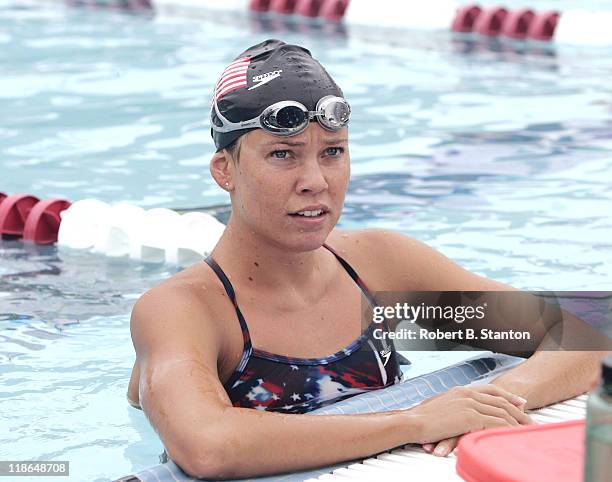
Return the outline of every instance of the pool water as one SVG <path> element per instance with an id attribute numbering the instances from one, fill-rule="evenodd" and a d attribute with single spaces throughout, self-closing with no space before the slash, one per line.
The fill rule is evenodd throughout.
<path id="1" fill-rule="evenodd" d="M 338 81 L 353 107 L 351 135 L 352 178 L 341 228 L 381 227 L 394 229 L 425 241 L 470 270 L 525 289 L 560 290 L 609 290 L 612 286 L 612 121 L 611 50 L 486 41 L 440 33 L 407 32 L 377 42 L 346 29 L 304 28 L 288 22 L 239 18 L 230 23 L 198 19 L 128 15 L 102 9 L 88 10 L 0 1 L 0 106 L 0 192 L 30 192 L 40 197 L 97 198 L 108 202 L 125 201 L 145 207 L 193 208 L 228 204 L 228 196 L 214 185 L 207 170 L 212 148 L 207 118 L 211 92 L 218 73 L 243 48 L 271 36 L 308 46 Z M 71 480 L 108 480 L 155 464 L 162 445 L 142 413 L 128 407 L 124 396 L 134 357 L 129 334 L 129 312 L 138 295 L 177 269 L 108 259 L 91 254 L 3 241 L 0 248 L 0 459 L 71 460 Z"/>

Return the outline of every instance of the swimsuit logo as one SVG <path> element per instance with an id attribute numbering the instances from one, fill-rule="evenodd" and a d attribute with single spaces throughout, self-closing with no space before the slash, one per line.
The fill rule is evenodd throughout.
<path id="1" fill-rule="evenodd" d="M 380 354 L 384 360 L 383 367 L 386 367 L 387 362 L 388 363 L 391 353 L 391 349 L 389 348 L 380 351 Z"/>
<path id="2" fill-rule="evenodd" d="M 282 70 L 273 71 L 252 77 L 252 81 L 256 84 L 251 87 L 247 90 L 252 90 L 261 86 L 281 76 Z"/>

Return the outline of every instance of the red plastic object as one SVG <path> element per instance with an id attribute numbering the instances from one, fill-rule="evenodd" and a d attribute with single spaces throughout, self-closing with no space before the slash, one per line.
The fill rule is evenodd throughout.
<path id="1" fill-rule="evenodd" d="M 474 31 L 483 35 L 492 36 L 497 36 L 501 33 L 504 22 L 508 14 L 508 9 L 500 7 L 484 10 L 478 17 L 475 22 Z"/>
<path id="2" fill-rule="evenodd" d="M 254 11 L 261 12 L 265 12 L 269 10 L 271 2 L 271 0 L 250 0 L 249 6 L 249 10 Z"/>
<path id="3" fill-rule="evenodd" d="M 37 197 L 26 194 L 15 194 L 4 199 L 0 205 L 0 235 L 4 235 L 21 236 L 23 232 L 24 224 L 31 210 L 39 200 Z"/>
<path id="4" fill-rule="evenodd" d="M 509 37 L 517 39 L 522 39 L 526 38 L 531 24 L 536 15 L 531 9 L 519 9 L 521 10 L 511 11 L 504 22 L 502 30 L 502 34 Z"/>
<path id="5" fill-rule="evenodd" d="M 271 0 L 269 10 L 281 14 L 293 14 L 296 6 L 296 0 Z"/>
<path id="6" fill-rule="evenodd" d="M 54 244 L 57 240 L 58 232 L 61 220 L 59 213 L 72 205 L 69 201 L 61 199 L 49 199 L 37 203 L 31 210 L 25 222 L 23 230 L 23 239 L 37 244 Z"/>
<path id="7" fill-rule="evenodd" d="M 5 193 L 1 192 L 0 193 L 0 205 L 2 202 L 7 196 Z"/>
<path id="8" fill-rule="evenodd" d="M 459 8 L 457 11 L 452 24 L 452 31 L 459 32 L 469 32 L 473 31 L 475 23 L 478 18 L 482 12 L 482 8 L 477 5 L 470 5 Z"/>
<path id="9" fill-rule="evenodd" d="M 544 41 L 550 41 L 553 37 L 559 20 L 560 14 L 559 12 L 552 11 L 550 12 L 546 12 L 536 15 L 529 28 L 527 36 L 532 39 Z"/>
<path id="10" fill-rule="evenodd" d="M 585 428 L 583 420 L 541 425 L 528 425 L 519 427 L 484 430 L 465 435 L 459 441 L 456 471 L 463 479 L 470 482 L 581 482 L 583 477 L 584 443 Z"/>
<path id="11" fill-rule="evenodd" d="M 327 20 L 334 21 L 339 21 L 343 18 L 349 3 L 349 0 L 323 0 L 323 4 L 319 12 L 319 16 Z"/>
<path id="12" fill-rule="evenodd" d="M 319 15 L 323 4 L 323 0 L 297 0 L 296 6 L 294 12 L 295 13 L 303 16 L 314 17 L 320 16 Z"/>

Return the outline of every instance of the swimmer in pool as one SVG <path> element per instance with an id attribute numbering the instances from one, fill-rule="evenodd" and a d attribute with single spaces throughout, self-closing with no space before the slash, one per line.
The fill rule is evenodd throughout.
<path id="1" fill-rule="evenodd" d="M 448 455 L 461 434 L 483 428 L 510 426 L 531 423 L 524 411 L 578 395 L 587 390 L 600 358 L 600 354 L 538 352 L 518 367 L 481 386 L 455 388 L 409 410 L 375 414 L 305 417 L 300 415 L 342 399 L 400 382 L 399 361 L 394 351 L 384 363 L 385 341 L 372 336 L 371 326 L 361 333 L 361 302 L 372 303 L 373 291 L 504 291 L 510 287 L 466 271 L 430 247 L 401 234 L 381 229 L 341 230 L 335 228 L 342 211 L 350 175 L 349 132 L 350 107 L 337 84 L 305 48 L 270 39 L 243 52 L 225 70 L 216 85 L 211 114 L 212 134 L 217 150 L 210 162 L 210 172 L 219 186 L 230 194 L 232 213 L 225 231 L 208 259 L 181 272 L 142 295 L 132 311 L 131 332 L 137 356 L 127 395 L 132 405 L 141 406 L 163 442 L 169 456 L 189 475 L 213 479 L 242 477 L 300 470 L 365 457 L 407 443 L 419 443 L 437 455 Z"/>

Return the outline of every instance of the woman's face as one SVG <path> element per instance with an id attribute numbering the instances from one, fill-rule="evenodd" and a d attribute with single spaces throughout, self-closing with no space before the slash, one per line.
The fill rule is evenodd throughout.
<path id="1" fill-rule="evenodd" d="M 350 176 L 350 160 L 348 146 L 348 128 L 333 132 L 325 130 L 316 122 L 311 122 L 306 130 L 298 135 L 289 137 L 277 137 L 258 129 L 250 132 L 242 137 L 238 162 L 232 163 L 232 181 L 233 185 L 232 202 L 233 214 L 253 233 L 280 247 L 296 252 L 314 250 L 322 245 L 340 217 Z"/>

